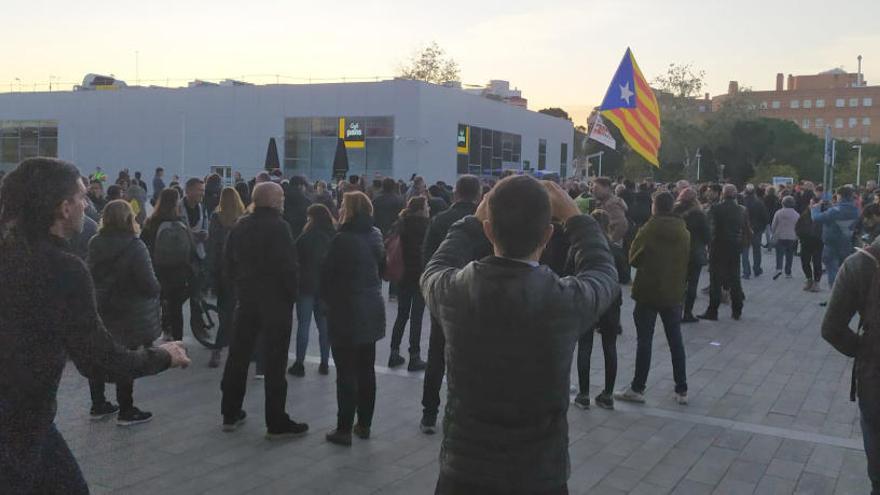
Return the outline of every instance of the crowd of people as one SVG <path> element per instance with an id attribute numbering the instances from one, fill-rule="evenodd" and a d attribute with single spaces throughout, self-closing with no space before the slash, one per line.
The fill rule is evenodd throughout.
<path id="1" fill-rule="evenodd" d="M 729 303 L 733 320 L 742 319 L 746 297 L 741 280 L 764 275 L 763 254 L 775 250 L 775 278 L 792 276 L 793 257 L 799 253 L 807 291 L 819 292 L 822 275 L 835 286 L 822 334 L 847 356 L 859 354 L 858 334 L 846 327 L 855 311 L 880 330 L 880 312 L 864 310 L 880 295 L 865 259 L 843 262 L 857 250 L 880 268 L 880 248 L 869 247 L 880 230 L 880 198 L 871 182 L 862 190 L 845 185 L 833 193 L 809 182 L 776 186 L 678 182 L 667 184 L 600 177 L 551 182 L 509 172 L 494 180 L 462 175 L 453 186 L 413 176 L 409 181 L 355 175 L 331 185 L 272 170 L 225 185 L 218 175 L 166 181 L 159 167 L 149 189 L 138 172 L 123 171 L 111 186 L 100 169 L 87 178 L 67 162 L 41 158 L 25 160 L 3 179 L 0 195 L 0 359 L 6 372 L 0 378 L 0 483 L 29 492 L 87 493 L 87 486 L 53 422 L 55 394 L 66 355 L 89 380 L 92 419 L 115 415 L 118 426 L 150 422 L 152 414 L 133 405 L 134 379 L 190 363 L 183 347 L 185 303 L 189 302 L 189 330 L 201 341 L 206 339 L 205 299 L 215 294 L 219 322 L 208 367 L 222 367 L 222 430 L 232 433 L 247 419 L 242 408 L 251 361 L 257 378 L 264 379 L 267 438 L 300 437 L 310 428 L 287 415 L 287 375 L 303 377 L 313 320 L 318 334 L 321 376 L 336 368 L 337 427 L 326 435 L 327 442 L 350 447 L 353 438 L 370 439 L 376 396 L 376 345 L 386 334 L 385 297 L 397 303 L 387 366 L 424 372 L 421 432 L 436 433 L 444 374 L 448 388 L 437 493 L 567 493 L 568 463 L 567 415 L 571 367 L 577 370 L 576 408 L 614 408 L 615 400 L 644 403 L 656 321 L 659 315 L 671 353 L 676 404 L 688 404 L 686 356 L 680 325 L 719 320 L 721 306 Z M 617 391 L 617 337 L 622 333 L 622 289 L 630 284 L 637 341 L 635 371 L 631 382 Z M 871 480 L 880 487 L 880 424 L 880 399 L 862 385 L 858 387 Z M 595 332 L 601 340 L 606 375 L 601 393 L 590 398 L 590 360 Z M 708 307 L 698 316 L 694 310 L 704 266 L 709 273 Z M 872 384 L 875 358 L 863 352 L 858 382 Z M 421 353 L 424 310 L 430 313 L 428 349 Z M 294 311 L 297 323 L 294 362 L 288 363 Z M 105 383 L 115 383 L 117 405 L 105 398 Z M 400 351 L 408 327 L 408 346 Z"/>

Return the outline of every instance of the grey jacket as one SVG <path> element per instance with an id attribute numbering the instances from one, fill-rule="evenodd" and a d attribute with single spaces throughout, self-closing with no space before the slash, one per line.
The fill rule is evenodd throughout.
<path id="1" fill-rule="evenodd" d="M 454 224 L 427 266 L 421 280 L 421 288 L 432 316 L 440 321 L 445 336 L 448 392 L 440 466 L 443 475 L 455 480 L 496 489 L 500 493 L 528 493 L 554 490 L 566 484 L 569 474 L 567 409 L 569 405 L 570 372 L 575 344 L 584 331 L 589 331 L 620 293 L 613 258 L 599 226 L 589 215 L 569 218 L 563 233 L 571 246 L 569 254 L 576 276 L 559 277 L 547 266 L 534 267 L 522 262 L 492 256 L 467 264 L 483 243 L 482 224 L 471 215 Z"/>

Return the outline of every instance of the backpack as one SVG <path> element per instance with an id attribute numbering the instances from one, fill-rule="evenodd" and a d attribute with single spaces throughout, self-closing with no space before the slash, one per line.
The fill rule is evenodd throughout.
<path id="1" fill-rule="evenodd" d="M 193 242 L 190 230 L 182 221 L 166 221 L 159 225 L 154 246 L 153 261 L 156 266 L 163 267 L 172 267 L 190 264 Z"/>
<path id="2" fill-rule="evenodd" d="M 394 232 L 385 240 L 386 258 L 386 263 L 383 278 L 388 281 L 394 283 L 398 283 L 403 278 L 405 266 L 403 256 L 403 248 L 399 232 Z"/>

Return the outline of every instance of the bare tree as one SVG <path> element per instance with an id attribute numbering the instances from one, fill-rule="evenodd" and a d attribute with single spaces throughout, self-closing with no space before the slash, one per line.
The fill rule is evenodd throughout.
<path id="1" fill-rule="evenodd" d="M 429 45 L 414 53 L 407 62 L 400 66 L 398 75 L 402 78 L 423 81 L 438 84 L 450 81 L 458 81 L 460 76 L 459 66 L 451 57 L 447 56 L 445 52 L 437 43 L 432 41 Z"/>

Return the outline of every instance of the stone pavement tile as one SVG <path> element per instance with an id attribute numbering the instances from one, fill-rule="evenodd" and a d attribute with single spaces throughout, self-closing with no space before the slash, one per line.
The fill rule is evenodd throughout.
<path id="1" fill-rule="evenodd" d="M 815 444 L 800 440 L 788 439 L 784 439 L 775 454 L 775 458 L 778 459 L 796 462 L 804 464 L 807 462 L 812 454 Z"/>
<path id="2" fill-rule="evenodd" d="M 705 451 L 723 431 L 723 428 L 717 426 L 703 425 L 697 425 L 675 445 L 679 448 L 701 452 Z"/>
<path id="3" fill-rule="evenodd" d="M 845 449 L 823 445 L 819 445 L 814 450 L 805 467 L 806 472 L 818 474 L 832 478 L 837 477 L 840 472 L 842 466 Z"/>
<path id="4" fill-rule="evenodd" d="M 748 482 L 734 479 L 726 475 L 715 488 L 712 495 L 751 495 L 757 485 L 757 482 Z"/>
<path id="5" fill-rule="evenodd" d="M 601 484 L 627 492 L 633 489 L 645 475 L 648 470 L 635 469 L 619 466 L 610 472 L 601 482 Z"/>
<path id="6" fill-rule="evenodd" d="M 737 451 L 741 451 L 748 443 L 751 438 L 752 433 L 729 429 L 724 431 L 721 435 L 717 437 L 713 444 L 715 446 Z"/>
<path id="7" fill-rule="evenodd" d="M 725 477 L 734 480 L 747 482 L 756 485 L 767 469 L 767 464 L 759 463 L 741 459 L 735 459 L 730 466 Z"/>
<path id="8" fill-rule="evenodd" d="M 834 492 L 835 482 L 833 478 L 809 472 L 804 472 L 799 480 L 795 491 L 795 495 L 830 495 Z"/>
<path id="9" fill-rule="evenodd" d="M 796 481 L 783 479 L 772 476 L 764 476 L 758 484 L 754 492 L 755 495 L 790 495 L 795 491 Z"/>
<path id="10" fill-rule="evenodd" d="M 715 486 L 724 476 L 730 466 L 737 457 L 737 452 L 716 447 L 709 447 L 697 463 L 691 469 L 686 476 L 686 479 L 704 483 Z"/>
<path id="11" fill-rule="evenodd" d="M 609 485 L 604 483 L 604 482 L 585 490 L 577 489 L 579 490 L 573 490 L 569 486 L 569 492 L 578 495 L 582 494 L 587 495 L 625 495 L 629 492 Z"/>
<path id="12" fill-rule="evenodd" d="M 675 487 L 671 493 L 673 495 L 711 495 L 714 489 L 713 485 L 702 483 L 688 479 L 684 479 Z"/>
<path id="13" fill-rule="evenodd" d="M 870 482 L 863 473 L 861 475 L 855 474 L 842 473 L 837 480 L 834 493 L 837 494 L 867 494 L 871 492 L 871 484 Z"/>
<path id="14" fill-rule="evenodd" d="M 801 474 L 805 465 L 804 463 L 776 458 L 772 460 L 767 468 L 766 475 L 788 480 L 797 481 Z"/>
<path id="15" fill-rule="evenodd" d="M 763 435 L 754 435 L 746 446 L 741 452 L 739 457 L 755 462 L 769 463 L 782 442 L 781 438 Z"/>
<path id="16" fill-rule="evenodd" d="M 236 495 L 250 491 L 258 490 L 260 486 L 264 486 L 273 481 L 271 478 L 254 474 L 241 476 L 226 482 L 207 491 L 211 495 Z"/>
<path id="17" fill-rule="evenodd" d="M 572 470 L 568 486 L 577 488 L 579 490 L 586 490 L 598 484 L 623 461 L 624 457 L 602 453 L 598 453 L 580 465 L 572 466 Z"/>
<path id="18" fill-rule="evenodd" d="M 645 442 L 622 463 L 622 466 L 643 471 L 645 472 L 651 469 L 670 451 L 673 446 L 671 442 L 655 437 L 651 437 Z"/>
<path id="19" fill-rule="evenodd" d="M 394 482 L 384 487 L 380 490 L 376 492 L 385 495 L 430 495 L 434 493 L 439 473 L 439 468 L 437 464 L 433 464 L 422 468 L 415 471 L 408 476 Z M 293 493 L 289 491 L 283 493 Z"/>
<path id="20" fill-rule="evenodd" d="M 662 487 L 642 480 L 635 488 L 629 492 L 629 495 L 663 495 L 668 494 L 671 488 Z"/>
<path id="21" fill-rule="evenodd" d="M 644 482 L 648 482 L 655 485 L 670 489 L 674 488 L 679 482 L 689 471 L 692 465 L 678 464 L 663 460 L 651 469 L 643 479 Z"/>

